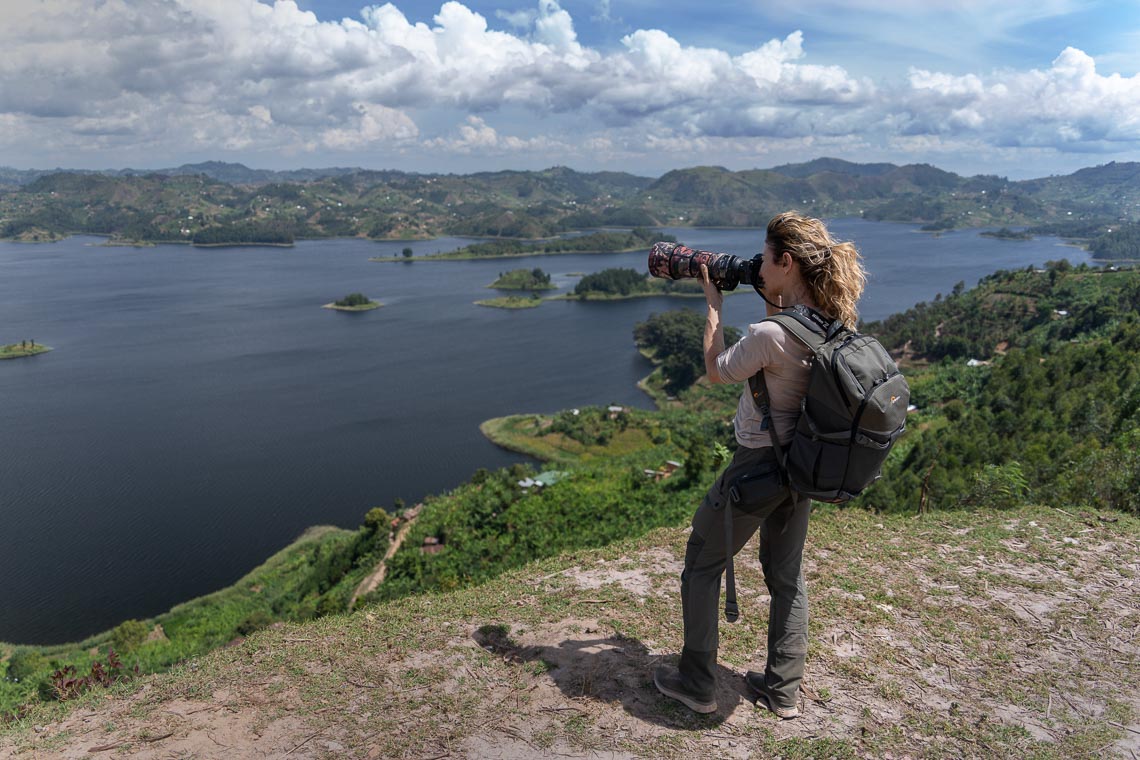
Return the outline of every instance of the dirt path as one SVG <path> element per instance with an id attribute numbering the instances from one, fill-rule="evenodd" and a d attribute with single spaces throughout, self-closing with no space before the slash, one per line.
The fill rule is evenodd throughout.
<path id="1" fill-rule="evenodd" d="M 352 611 L 358 598 L 375 590 L 385 577 L 387 569 L 387 563 L 401 547 L 410 529 L 418 516 L 422 504 L 418 504 L 396 518 L 400 523 L 393 537 L 385 554 L 371 574 L 361 581 L 349 601 L 347 609 Z"/>

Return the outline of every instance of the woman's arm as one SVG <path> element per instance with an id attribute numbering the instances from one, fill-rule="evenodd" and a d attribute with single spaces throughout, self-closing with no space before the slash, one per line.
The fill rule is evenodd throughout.
<path id="1" fill-rule="evenodd" d="M 722 382 L 717 366 L 716 359 L 725 349 L 725 345 L 721 315 L 721 310 L 723 303 L 723 294 L 710 282 L 707 266 L 701 265 L 701 274 L 700 281 L 705 294 L 708 311 L 703 340 L 704 358 L 706 372 L 709 382 L 717 384 Z"/>

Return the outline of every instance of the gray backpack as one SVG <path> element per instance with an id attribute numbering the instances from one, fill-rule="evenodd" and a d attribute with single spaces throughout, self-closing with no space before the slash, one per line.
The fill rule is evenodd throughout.
<path id="1" fill-rule="evenodd" d="M 875 338 L 855 332 L 837 320 L 833 322 L 810 308 L 798 306 L 771 317 L 814 353 L 808 387 L 791 441 L 784 446 L 778 441 L 770 414 L 767 391 L 762 371 L 749 380 L 751 392 L 768 429 L 779 461 L 783 464 L 791 489 L 820 502 L 846 503 L 880 477 L 880 469 L 896 439 L 904 432 L 910 395 L 908 385 L 889 354 Z"/>

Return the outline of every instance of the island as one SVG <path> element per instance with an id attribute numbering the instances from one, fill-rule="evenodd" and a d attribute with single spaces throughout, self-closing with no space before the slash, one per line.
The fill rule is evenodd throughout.
<path id="1" fill-rule="evenodd" d="M 531 291 L 552 290 L 558 287 L 551 283 L 551 276 L 540 268 L 529 269 L 522 268 L 511 270 L 505 273 L 500 273 L 499 277 L 487 287 L 504 290 L 522 290 Z"/>
<path id="2" fill-rule="evenodd" d="M 379 308 L 384 304 L 369 299 L 361 293 L 352 293 L 337 301 L 323 305 L 322 308 L 342 311 L 355 312 L 366 311 Z"/>
<path id="3" fill-rule="evenodd" d="M 515 295 L 489 299 L 478 300 L 473 303 L 476 305 L 495 308 L 510 309 L 521 309 L 534 308 L 540 306 L 544 299 L 536 293 L 528 297 Z"/>
<path id="4" fill-rule="evenodd" d="M 652 244 L 662 240 L 676 242 L 674 237 L 656 230 L 638 227 L 631 230 L 615 231 L 602 231 L 564 237 L 531 239 L 504 238 L 469 245 L 451 252 L 418 257 L 413 261 L 437 261 L 468 260 L 561 254 L 584 254 L 629 252 L 644 249 L 648 251 Z M 373 257 L 370 261 L 383 262 L 404 261 L 399 256 Z"/>
<path id="5" fill-rule="evenodd" d="M 547 300 L 620 300 L 632 298 L 656 296 L 667 296 L 697 298 L 704 296 L 699 281 L 693 279 L 671 280 L 655 278 L 630 268 L 608 268 L 595 273 L 583 276 L 572 293 L 552 297 Z"/>
<path id="6" fill-rule="evenodd" d="M 37 344 L 33 341 L 21 341 L 20 343 L 16 343 L 0 346 L 0 359 L 13 359 L 29 357 L 52 350 L 52 348 L 41 344 Z"/>

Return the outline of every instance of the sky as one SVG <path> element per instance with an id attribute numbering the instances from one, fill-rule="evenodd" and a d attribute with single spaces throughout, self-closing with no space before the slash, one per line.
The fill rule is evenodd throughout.
<path id="1" fill-rule="evenodd" d="M 1140 161 L 1140 1 L 1066 0 L 739 0 L 730 4 L 635 0 L 409 0 L 373 5 L 350 0 L 0 0 L 0 165 L 18 168 L 161 168 L 214 159 L 270 169 L 341 166 L 447 173 L 568 166 L 581 171 L 616 170 L 654 177 L 676 168 L 713 164 L 735 170 L 768 167 L 826 156 L 860 162 L 927 163 L 965 175 L 996 174 L 1015 179 L 1061 174 L 1111 161 Z"/>

